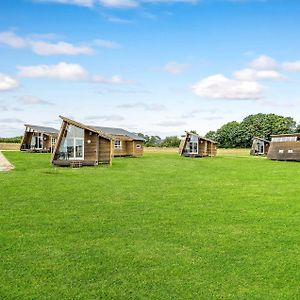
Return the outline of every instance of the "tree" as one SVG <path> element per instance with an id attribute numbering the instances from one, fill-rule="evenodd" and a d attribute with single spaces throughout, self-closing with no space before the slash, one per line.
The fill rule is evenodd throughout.
<path id="1" fill-rule="evenodd" d="M 216 131 L 210 131 L 206 133 L 205 137 L 212 140 L 216 141 L 217 140 Z"/>
<path id="2" fill-rule="evenodd" d="M 269 140 L 271 137 L 271 135 L 278 134 L 294 133 L 296 126 L 296 122 L 290 117 L 285 117 L 273 114 L 266 114 L 258 113 L 260 114 L 251 115 L 247 116 L 241 123 L 241 131 L 243 132 L 244 140 L 244 146 L 247 147 L 251 146 L 252 137 L 256 136 L 264 138 Z"/>
<path id="3" fill-rule="evenodd" d="M 148 147 L 156 147 L 160 146 L 162 139 L 158 136 L 151 136 L 145 135 L 141 133 L 137 134 L 145 140 L 145 146 Z"/>
<path id="4" fill-rule="evenodd" d="M 296 123 L 293 118 L 281 116 L 273 114 L 266 114 L 260 113 L 245 117 L 241 123 L 234 121 L 228 123 L 224 125 L 219 129 L 215 132 L 211 131 L 206 134 L 206 137 L 216 140 L 218 142 L 220 147 L 229 148 L 234 148 L 238 147 L 245 148 L 250 147 L 252 142 L 252 138 L 256 136 L 261 138 L 270 139 L 271 135 L 278 134 L 282 134 L 291 133 L 295 132 L 295 130 L 300 132 L 300 124 L 296 128 Z"/>
<path id="5" fill-rule="evenodd" d="M 221 128 L 217 130 L 216 135 L 216 139 L 219 144 L 220 148 L 234 148 L 241 147 L 242 139 L 240 128 L 240 123 L 239 123 L 235 121 L 231 121 L 233 122 L 229 122 L 221 127 Z"/>
<path id="6" fill-rule="evenodd" d="M 164 147 L 179 147 L 180 143 L 180 139 L 176 136 L 169 136 L 167 137 L 162 141 L 161 146 Z"/>

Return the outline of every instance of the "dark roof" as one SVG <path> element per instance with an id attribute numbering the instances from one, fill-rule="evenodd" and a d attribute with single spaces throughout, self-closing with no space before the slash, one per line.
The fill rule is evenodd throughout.
<path id="1" fill-rule="evenodd" d="M 300 133 L 295 133 L 291 134 L 285 134 L 271 135 L 271 137 L 284 137 L 295 136 L 300 137 Z"/>
<path id="2" fill-rule="evenodd" d="M 253 140 L 255 139 L 260 140 L 264 142 L 269 143 L 270 143 L 270 141 L 263 138 L 257 137 L 253 137 L 252 141 Z"/>
<path id="3" fill-rule="evenodd" d="M 119 136 L 117 135 L 129 137 L 130 138 L 134 140 L 144 141 L 144 139 L 136 134 L 137 133 L 130 132 L 121 128 L 106 127 L 96 126 L 90 125 L 89 127 L 95 128 L 96 130 L 101 131 L 107 134 L 114 136 Z"/>
<path id="4" fill-rule="evenodd" d="M 28 124 L 25 124 L 25 126 L 30 128 L 37 132 L 49 133 L 49 134 L 51 133 L 58 134 L 59 131 L 57 129 L 50 127 L 41 126 Z"/>

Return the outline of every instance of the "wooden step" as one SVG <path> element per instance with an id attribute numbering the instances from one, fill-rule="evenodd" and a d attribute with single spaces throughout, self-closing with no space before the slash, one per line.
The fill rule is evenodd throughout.
<path id="1" fill-rule="evenodd" d="M 71 161 L 70 164 L 71 167 L 74 168 L 81 168 L 82 166 L 82 162 L 80 161 Z"/>

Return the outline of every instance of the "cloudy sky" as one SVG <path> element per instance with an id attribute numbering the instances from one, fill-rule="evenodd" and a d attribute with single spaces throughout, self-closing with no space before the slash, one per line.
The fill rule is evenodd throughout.
<path id="1" fill-rule="evenodd" d="M 88 124 L 123 127 L 129 130 L 164 136 L 182 134 L 184 130 L 196 130 L 202 134 L 216 129 L 228 121 L 235 120 L 239 121 L 249 114 L 261 112 L 279 114 L 293 117 L 298 123 L 300 119 L 300 64 L 299 14 L 300 1 L 290 0 L 12 0 L 0 2 L 0 136 L 13 136 L 22 133 L 24 123 L 28 123 L 59 127 L 60 123 L 58 116 L 63 115 Z"/>

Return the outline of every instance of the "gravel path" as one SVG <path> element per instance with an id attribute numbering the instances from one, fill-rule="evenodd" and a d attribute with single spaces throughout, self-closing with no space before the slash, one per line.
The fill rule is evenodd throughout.
<path id="1" fill-rule="evenodd" d="M 3 171 L 9 171 L 15 167 L 4 157 L 4 156 L 0 151 L 0 172 Z"/>

